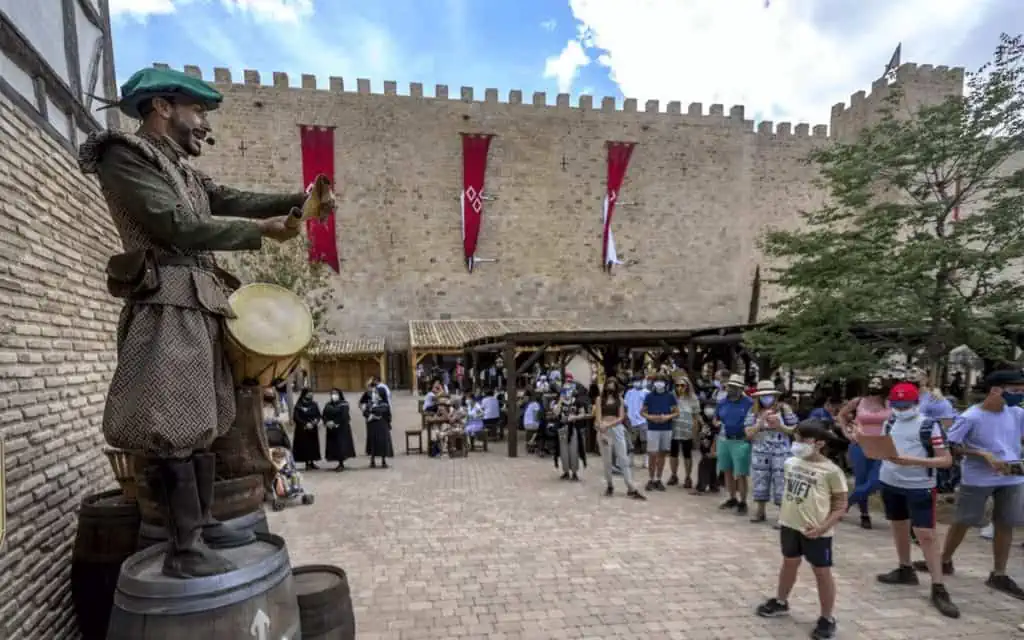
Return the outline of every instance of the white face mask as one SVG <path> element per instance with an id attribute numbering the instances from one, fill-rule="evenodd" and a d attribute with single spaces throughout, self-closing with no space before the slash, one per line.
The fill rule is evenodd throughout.
<path id="1" fill-rule="evenodd" d="M 901 420 L 915 417 L 919 411 L 917 407 L 913 407 L 905 409 L 892 409 L 892 414 L 897 420 Z"/>
<path id="2" fill-rule="evenodd" d="M 665 391 L 665 383 L 663 382 L 655 382 L 653 386 L 655 391 L 658 393 L 661 393 Z"/>
<path id="3" fill-rule="evenodd" d="M 639 381 L 633 383 L 633 388 L 637 390 L 638 390 L 642 389 L 643 385 L 643 383 Z"/>
<path id="4" fill-rule="evenodd" d="M 773 405 L 775 401 L 775 397 L 770 395 L 761 396 L 759 400 L 761 404 L 761 406 L 765 407 L 769 407 Z"/>
<path id="5" fill-rule="evenodd" d="M 706 417 L 710 418 L 714 417 L 716 412 L 714 407 L 709 406 L 704 409 L 704 413 Z"/>
<path id="6" fill-rule="evenodd" d="M 332 394 L 331 396 L 331 400 L 334 402 L 336 402 L 340 400 L 340 396 L 337 394 Z"/>
<path id="7" fill-rule="evenodd" d="M 791 452 L 794 456 L 805 459 L 813 455 L 815 451 L 813 446 L 809 444 L 801 442 L 793 442 L 791 446 Z"/>
<path id="8" fill-rule="evenodd" d="M 270 407 L 264 407 L 263 412 L 263 418 L 266 420 L 270 420 L 276 418 L 276 412 L 274 408 Z"/>

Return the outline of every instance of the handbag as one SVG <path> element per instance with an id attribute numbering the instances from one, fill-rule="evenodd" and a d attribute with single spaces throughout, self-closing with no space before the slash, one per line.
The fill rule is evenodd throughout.
<path id="1" fill-rule="evenodd" d="M 106 269 L 108 291 L 112 296 L 122 299 L 135 299 L 142 298 L 155 293 L 160 289 L 160 271 L 156 256 L 151 250 L 145 250 L 122 253 L 112 256 L 108 261 Z"/>

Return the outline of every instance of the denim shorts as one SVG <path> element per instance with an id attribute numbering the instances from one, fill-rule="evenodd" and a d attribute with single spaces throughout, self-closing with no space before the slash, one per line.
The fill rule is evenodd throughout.
<path id="1" fill-rule="evenodd" d="M 672 437 L 672 433 L 671 429 L 665 430 L 651 430 L 649 429 L 647 433 L 647 453 L 667 453 L 671 451 Z"/>

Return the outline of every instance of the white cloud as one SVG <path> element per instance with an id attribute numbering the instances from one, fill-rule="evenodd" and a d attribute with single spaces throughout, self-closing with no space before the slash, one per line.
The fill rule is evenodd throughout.
<path id="1" fill-rule="evenodd" d="M 258 21 L 280 23 L 294 23 L 313 14 L 314 9 L 313 0 L 219 0 L 221 5 L 229 11 L 248 14 Z M 127 17 L 142 21 L 149 15 L 165 15 L 174 13 L 180 8 L 190 4 L 201 3 L 209 3 L 214 0 L 110 0 L 110 12 L 113 17 Z"/>
<path id="2" fill-rule="evenodd" d="M 549 19 L 540 23 L 540 27 L 544 30 L 549 32 L 553 32 L 557 26 L 557 21 L 554 19 Z"/>
<path id="3" fill-rule="evenodd" d="M 589 64 L 590 60 L 579 40 L 575 39 L 568 41 L 564 49 L 558 56 L 551 57 L 546 60 L 543 77 L 548 78 L 556 78 L 560 93 L 568 93 L 571 89 L 572 85 L 578 74 L 580 68 Z"/>
<path id="4" fill-rule="evenodd" d="M 821 25 L 820 4 L 798 0 L 773 0 L 767 9 L 762 0 L 687 2 L 680 0 L 633 0 L 627 4 L 617 0 L 570 0 L 570 5 L 586 36 L 600 52 L 596 61 L 609 68 L 610 75 L 626 96 L 641 99 L 745 105 L 749 114 L 761 111 L 766 119 L 827 123 L 831 106 L 859 89 L 869 90 L 871 80 L 878 77 L 897 43 L 903 41 L 904 61 L 941 64 L 945 54 L 957 48 L 984 19 L 994 0 L 913 0 L 847 3 L 845 17 L 835 18 L 851 27 L 841 30 Z M 558 58 L 549 60 L 546 71 L 569 81 L 587 52 L 573 49 L 570 43 Z"/>

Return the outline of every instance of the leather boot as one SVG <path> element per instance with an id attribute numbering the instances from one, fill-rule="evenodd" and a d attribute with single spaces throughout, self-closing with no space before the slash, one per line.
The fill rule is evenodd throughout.
<path id="1" fill-rule="evenodd" d="M 202 539 L 211 549 L 219 549 L 239 547 L 255 542 L 257 538 L 252 531 L 240 530 L 223 524 L 211 515 L 211 510 L 214 498 L 215 466 L 215 453 L 198 453 L 193 456 L 193 462 L 198 492 L 198 497 L 201 510 Z"/>
<path id="2" fill-rule="evenodd" d="M 147 469 L 146 476 L 154 496 L 157 496 L 164 511 L 167 524 L 168 543 L 162 571 L 165 576 L 186 579 L 218 575 L 237 569 L 234 565 L 202 544 L 200 538 L 202 521 L 192 460 L 163 460 Z"/>

